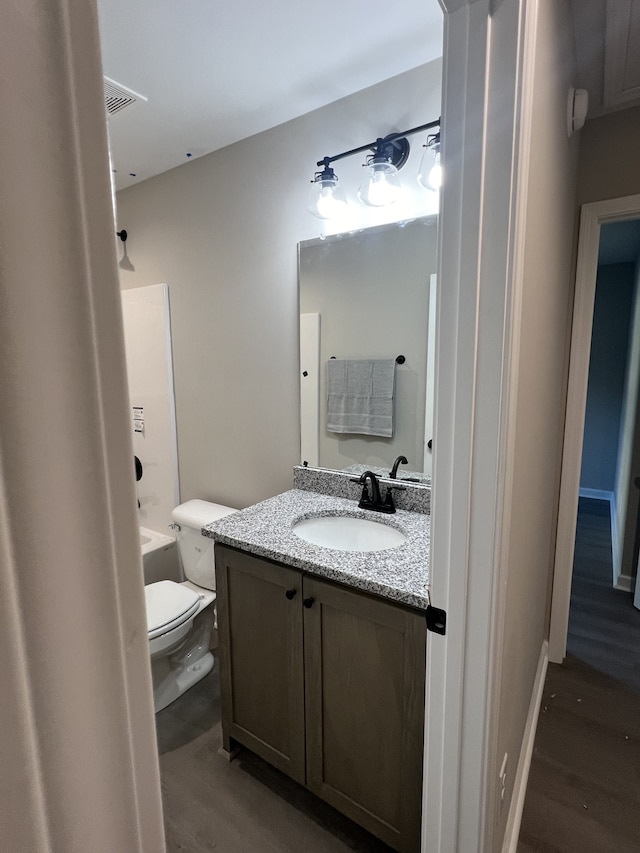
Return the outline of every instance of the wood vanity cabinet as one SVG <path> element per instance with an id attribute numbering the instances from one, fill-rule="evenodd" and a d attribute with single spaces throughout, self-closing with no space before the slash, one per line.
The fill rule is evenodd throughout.
<path id="1" fill-rule="evenodd" d="M 302 574 L 297 570 L 253 556 L 216 543 L 215 548 L 222 729 L 224 750 L 232 751 L 235 739 L 299 782 L 305 783 L 304 664 L 303 646 Z"/>
<path id="2" fill-rule="evenodd" d="M 216 562 L 223 744 L 231 752 L 236 741 L 251 749 L 400 852 L 415 853 L 420 850 L 426 635 L 426 616 L 421 612 L 305 574 L 301 571 L 216 543 Z"/>

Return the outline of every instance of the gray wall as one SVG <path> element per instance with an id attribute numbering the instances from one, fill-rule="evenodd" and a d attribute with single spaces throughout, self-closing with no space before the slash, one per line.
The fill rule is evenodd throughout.
<path id="1" fill-rule="evenodd" d="M 181 493 L 182 500 L 198 497 L 242 507 L 291 487 L 292 466 L 299 461 L 298 317 L 297 242 L 319 236 L 323 227 L 305 209 L 316 160 L 365 143 L 391 131 L 406 129 L 440 116 L 441 60 L 437 60 L 280 126 L 196 160 L 117 194 L 118 226 L 129 231 L 128 252 L 135 272 L 120 271 L 123 288 L 167 281 L 170 293 Z M 414 188 L 423 138 L 413 137 L 411 158 L 400 174 L 406 183 L 406 205 L 397 204 L 387 217 L 433 213 L 433 194 Z M 380 212 L 354 204 L 350 197 L 351 215 L 346 228 L 380 224 Z M 345 184 L 356 187 L 362 172 L 359 156 L 343 161 L 338 175 Z"/>
<path id="2" fill-rule="evenodd" d="M 629 344 L 630 320 L 632 314 L 634 286 L 634 263 L 620 263 L 599 267 L 597 276 L 586 409 L 580 487 L 611 493 L 615 488 L 621 418 Z"/>

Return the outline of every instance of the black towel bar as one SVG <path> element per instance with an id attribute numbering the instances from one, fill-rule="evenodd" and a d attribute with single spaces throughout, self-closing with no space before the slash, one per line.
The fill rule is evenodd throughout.
<path id="1" fill-rule="evenodd" d="M 395 361 L 399 364 L 404 364 L 406 360 L 405 356 L 401 354 L 396 357 Z M 329 360 L 335 360 L 336 358 L 335 356 L 331 356 Z"/>

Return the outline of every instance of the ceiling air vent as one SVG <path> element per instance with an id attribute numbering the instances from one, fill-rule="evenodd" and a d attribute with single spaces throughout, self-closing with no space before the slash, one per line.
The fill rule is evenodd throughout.
<path id="1" fill-rule="evenodd" d="M 148 99 L 105 76 L 104 79 L 104 91 L 106 108 L 108 115 L 112 115 L 139 101 L 145 101 Z"/>

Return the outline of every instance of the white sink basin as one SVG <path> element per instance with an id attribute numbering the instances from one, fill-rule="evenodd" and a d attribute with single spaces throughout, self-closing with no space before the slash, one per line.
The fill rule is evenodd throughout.
<path id="1" fill-rule="evenodd" d="M 292 529 L 295 534 L 307 542 L 324 547 L 342 551 L 363 552 L 384 550 L 397 547 L 406 541 L 405 533 L 387 524 L 360 517 L 346 516 L 317 516 L 296 522 Z"/>

